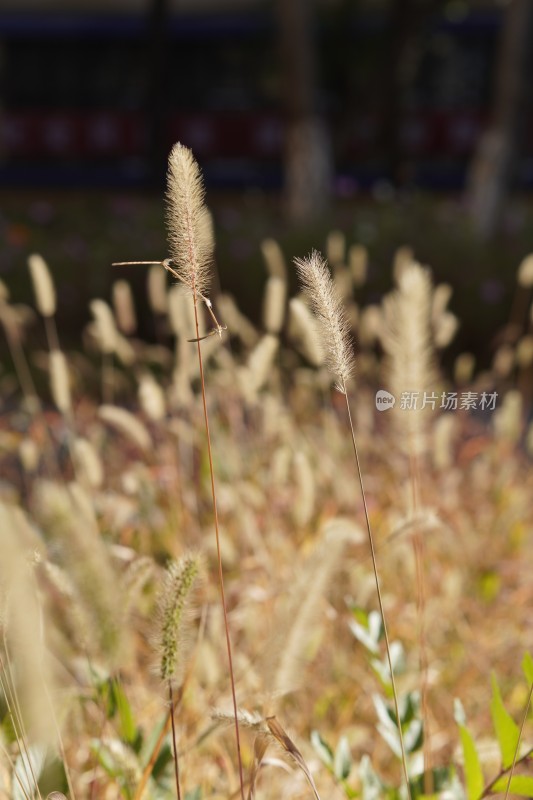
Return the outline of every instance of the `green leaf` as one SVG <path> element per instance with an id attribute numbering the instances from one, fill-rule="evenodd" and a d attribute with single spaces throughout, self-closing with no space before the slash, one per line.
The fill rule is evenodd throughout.
<path id="1" fill-rule="evenodd" d="M 519 739 L 519 728 L 505 708 L 502 699 L 499 687 L 495 676 L 492 674 L 492 687 L 493 693 L 490 707 L 493 722 L 499 745 L 503 767 L 506 769 L 512 765 L 516 749 Z"/>
<path id="2" fill-rule="evenodd" d="M 529 652 L 526 652 L 522 661 L 522 669 L 529 685 L 533 684 L 533 658 Z"/>
<path id="3" fill-rule="evenodd" d="M 371 611 L 368 616 L 368 629 L 371 636 L 374 641 L 377 642 L 382 638 L 384 631 L 382 618 L 378 611 Z"/>
<path id="4" fill-rule="evenodd" d="M 458 726 L 466 726 L 466 715 L 462 704 L 459 698 L 454 698 L 454 718 Z"/>
<path id="5" fill-rule="evenodd" d="M 421 748 L 423 741 L 423 725 L 421 720 L 417 719 L 412 719 L 404 732 L 404 745 L 407 753 L 413 753 Z"/>
<path id="6" fill-rule="evenodd" d="M 350 774 L 352 766 L 352 760 L 350 747 L 346 737 L 342 736 L 339 741 L 335 752 L 334 763 L 334 776 L 340 781 L 346 780 Z"/>
<path id="7" fill-rule="evenodd" d="M 484 782 L 483 775 L 474 741 L 469 731 L 464 725 L 460 725 L 459 728 L 464 761 L 464 767 L 465 773 L 467 794 L 468 800 L 479 800 L 483 792 L 484 786 Z"/>
<path id="8" fill-rule="evenodd" d="M 311 733 L 311 742 L 315 750 L 322 761 L 330 770 L 334 770 L 334 756 L 331 748 L 326 741 L 325 741 L 317 730 L 313 730 Z"/>
<path id="9" fill-rule="evenodd" d="M 372 698 L 378 718 L 383 726 L 394 731 L 397 731 L 397 721 L 395 711 L 385 702 L 381 696 L 377 694 L 373 694 Z"/>
<path id="10" fill-rule="evenodd" d="M 377 773 L 374 771 L 369 757 L 365 755 L 360 761 L 359 770 L 359 776 L 362 788 L 362 800 L 379 800 L 383 797 L 384 791 L 384 785 Z"/>
<path id="11" fill-rule="evenodd" d="M 380 723 L 377 723 L 376 729 L 389 746 L 396 757 L 401 759 L 402 756 L 400 739 L 397 728 L 391 729 Z"/>
<path id="12" fill-rule="evenodd" d="M 357 640 L 370 652 L 374 655 L 379 655 L 379 647 L 377 641 L 373 637 L 371 633 L 355 620 L 349 620 L 348 623 L 350 629 Z"/>
<path id="13" fill-rule="evenodd" d="M 112 692 L 114 701 L 118 714 L 120 723 L 119 727 L 119 731 L 122 739 L 128 743 L 133 744 L 137 737 L 137 731 L 131 707 L 123 688 L 118 680 L 114 679 L 112 683 Z"/>
<path id="14" fill-rule="evenodd" d="M 513 775 L 510 784 L 510 794 L 514 794 L 530 798 L 533 797 L 533 777 L 524 775 Z M 492 792 L 505 792 L 507 788 L 508 776 L 504 776 L 492 786 Z"/>

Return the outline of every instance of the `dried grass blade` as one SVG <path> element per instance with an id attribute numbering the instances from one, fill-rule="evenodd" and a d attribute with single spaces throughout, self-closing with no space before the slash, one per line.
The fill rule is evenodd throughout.
<path id="1" fill-rule="evenodd" d="M 310 785 L 316 800 L 321 800 L 313 778 L 307 765 L 301 753 L 277 720 L 275 716 L 271 716 L 266 719 L 267 725 L 271 733 L 281 746 L 292 758 L 300 768 L 306 777 Z"/>

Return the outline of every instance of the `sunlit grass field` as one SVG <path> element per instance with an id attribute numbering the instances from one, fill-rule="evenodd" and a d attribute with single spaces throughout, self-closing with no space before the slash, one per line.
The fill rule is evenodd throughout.
<path id="1" fill-rule="evenodd" d="M 393 655 L 412 796 L 469 797 L 505 795 L 506 783 L 491 783 L 500 773 L 527 776 L 532 734 L 529 720 L 519 735 L 533 674 L 527 654 L 531 641 L 533 494 L 531 262 L 507 246 L 507 273 L 501 276 L 498 247 L 485 273 L 479 263 L 466 278 L 451 243 L 431 276 L 418 265 L 416 231 L 380 232 L 368 211 L 343 208 L 337 229 L 317 228 L 315 235 L 286 232 L 273 208 L 248 226 L 234 204 L 221 204 L 215 216 L 215 239 L 221 242 L 210 293 L 217 319 L 226 329 L 218 336 L 203 303 L 200 332 L 218 511 L 221 554 L 239 717 L 245 796 L 267 798 L 406 797 L 384 640 L 344 397 L 335 388 L 306 298 L 300 291 L 291 259 L 315 247 L 323 251 L 349 323 L 355 363 L 349 396 Z M 73 798 L 176 798 L 172 738 L 178 748 L 182 797 L 191 799 L 239 797 L 240 789 L 214 527 L 211 482 L 192 298 L 160 265 L 110 268 L 111 260 L 166 258 L 162 202 L 146 215 L 136 199 L 109 201 L 79 230 L 42 197 L 24 212 L 10 211 L 0 296 L 4 362 L 0 378 L 1 695 L 0 797 L 45 797 L 54 790 Z M 201 579 L 193 590 L 178 649 L 179 676 L 174 683 L 174 735 L 165 683 L 161 679 L 160 607 L 167 566 L 191 553 L 199 558 Z M 408 384 L 412 359 L 402 323 L 421 317 L 424 373 L 416 386 Z M 414 269 L 428 278 L 427 309 L 398 305 L 410 301 L 405 275 Z M 375 404 L 380 389 L 394 394 L 395 408 L 383 411 Z M 114 236 L 101 236 L 107 212 L 115 214 Z M 513 781 L 513 793 L 531 797 L 531 784 Z M 27 257 L 39 251 L 46 263 L 27 270 Z M 459 211 L 440 211 L 459 226 Z M 242 201 L 246 209 L 258 201 L 253 194 Z M 480 345 L 478 359 L 464 348 Z"/>

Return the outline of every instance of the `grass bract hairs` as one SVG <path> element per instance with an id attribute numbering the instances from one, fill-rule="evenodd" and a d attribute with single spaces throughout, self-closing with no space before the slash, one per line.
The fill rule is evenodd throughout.
<path id="1" fill-rule="evenodd" d="M 326 260 L 314 249 L 309 256 L 303 259 L 296 258 L 294 261 L 301 281 L 309 299 L 311 307 L 318 321 L 323 339 L 327 365 L 337 379 L 336 387 L 341 393 L 346 394 L 346 385 L 353 371 L 354 363 L 349 333 L 350 327 L 340 298 L 335 290 Z"/>
<path id="2" fill-rule="evenodd" d="M 209 270 L 213 249 L 213 236 L 207 209 L 204 204 L 205 190 L 200 169 L 190 150 L 178 142 L 173 147 L 169 157 L 166 194 L 167 204 L 166 215 L 169 250 L 174 267 L 181 281 L 194 292 L 201 294 L 207 293 L 209 283 Z"/>
<path id="3" fill-rule="evenodd" d="M 202 567 L 201 557 L 196 554 L 187 554 L 178 561 L 172 561 L 167 567 L 162 587 L 158 597 L 157 615 L 158 619 L 158 631 L 155 644 L 159 655 L 159 674 L 162 681 L 179 680 L 185 668 L 186 643 L 189 624 L 193 591 L 198 582 Z"/>

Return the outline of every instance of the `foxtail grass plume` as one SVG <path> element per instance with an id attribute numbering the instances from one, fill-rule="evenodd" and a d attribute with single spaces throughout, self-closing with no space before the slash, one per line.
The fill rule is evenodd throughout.
<path id="1" fill-rule="evenodd" d="M 448 304 L 452 296 L 453 290 L 449 284 L 441 283 L 436 286 L 433 291 L 432 304 L 432 318 L 435 323 L 442 314 L 446 313 Z"/>
<path id="2" fill-rule="evenodd" d="M 473 354 L 468 352 L 463 352 L 455 359 L 454 366 L 454 379 L 458 386 L 463 386 L 469 383 L 473 377 L 475 366 L 475 358 Z"/>
<path id="3" fill-rule="evenodd" d="M 295 264 L 301 281 L 308 295 L 312 309 L 317 317 L 325 345 L 327 365 L 337 378 L 336 386 L 339 391 L 346 395 L 346 385 L 352 373 L 354 365 L 349 336 L 349 324 L 342 303 L 335 290 L 325 259 L 314 249 L 306 259 L 295 259 Z"/>
<path id="4" fill-rule="evenodd" d="M 116 348 L 116 342 L 118 333 L 116 328 L 115 321 L 112 310 L 104 300 L 99 299 L 95 299 L 90 302 L 90 309 L 95 321 L 98 344 L 102 353 L 109 354 L 113 353 Z"/>
<path id="5" fill-rule="evenodd" d="M 70 381 L 67 362 L 64 353 L 59 350 L 51 350 L 49 357 L 50 379 L 50 387 L 53 400 L 59 411 L 64 414 L 68 414 L 72 409 L 70 386 Z"/>
<path id="6" fill-rule="evenodd" d="M 157 637 L 157 648 L 160 656 L 159 671 L 162 681 L 179 680 L 182 674 L 185 664 L 183 648 L 187 638 L 187 630 L 193 590 L 198 580 L 201 567 L 199 556 L 188 554 L 178 562 L 172 562 L 167 569 L 163 585 L 158 600 L 158 611 L 159 625 Z"/>
<path id="7" fill-rule="evenodd" d="M 354 286 L 358 287 L 364 284 L 366 280 L 368 267 L 368 254 L 367 250 L 363 245 L 355 244 L 350 246 L 348 253 L 348 265 L 351 273 Z"/>
<path id="8" fill-rule="evenodd" d="M 148 300 L 152 310 L 155 314 L 166 315 L 168 306 L 167 291 L 167 279 L 166 272 L 158 264 L 151 266 L 148 273 L 147 282 Z"/>
<path id="9" fill-rule="evenodd" d="M 492 422 L 494 431 L 497 438 L 505 440 L 513 444 L 517 444 L 521 437 L 523 432 L 523 399 L 521 394 L 518 390 L 512 389 L 506 394 L 500 407 L 494 413 Z"/>
<path id="10" fill-rule="evenodd" d="M 274 276 L 269 278 L 266 285 L 263 309 L 263 320 L 266 331 L 271 334 L 279 334 L 284 322 L 286 306 L 286 283 L 283 279 Z"/>
<path id="11" fill-rule="evenodd" d="M 32 438 L 28 437 L 22 439 L 18 447 L 18 453 L 21 464 L 25 472 L 30 474 L 35 472 L 38 468 L 40 456 L 40 450 L 38 446 Z"/>
<path id="12" fill-rule="evenodd" d="M 533 287 L 533 253 L 524 258 L 519 266 L 517 274 L 517 281 L 520 286 L 524 288 L 529 288 Z"/>
<path id="13" fill-rule="evenodd" d="M 333 265 L 343 264 L 345 260 L 345 251 L 346 247 L 345 236 L 343 232 L 339 230 L 333 230 L 328 233 L 326 244 L 326 252 L 328 261 Z"/>
<path id="14" fill-rule="evenodd" d="M 423 407 L 424 393 L 431 391 L 434 386 L 435 374 L 431 332 L 431 279 L 427 270 L 413 262 L 404 268 L 398 280 L 398 289 L 385 298 L 383 310 L 385 324 L 381 341 L 388 356 L 388 382 L 392 393 L 399 399 L 405 391 L 417 398 L 417 406 L 407 413 L 398 411 L 395 417 L 398 424 L 407 435 L 406 441 L 408 452 L 422 453 L 427 445 L 427 430 L 429 407 Z"/>
<path id="15" fill-rule="evenodd" d="M 10 295 L 9 290 L 4 281 L 0 280 L 0 304 L 6 303 L 9 301 Z"/>
<path id="16" fill-rule="evenodd" d="M 519 340 L 516 350 L 516 364 L 522 369 L 527 369 L 533 362 L 533 335 L 526 335 Z"/>
<path id="17" fill-rule="evenodd" d="M 38 254 L 31 254 L 28 259 L 28 264 L 33 284 L 35 296 L 36 304 L 40 314 L 44 317 L 52 317 L 56 312 L 56 295 L 55 290 L 48 266 L 42 257 Z"/>
<path id="18" fill-rule="evenodd" d="M 75 482 L 65 485 L 49 481 L 41 481 L 35 487 L 33 499 L 36 519 L 48 540 L 53 541 L 54 551 L 70 582 L 78 599 L 87 629 L 79 631 L 79 638 L 83 639 L 88 652 L 94 655 L 104 656 L 110 665 L 124 664 L 129 656 L 129 633 L 124 625 L 123 606 L 116 575 L 108 549 L 101 534 L 92 501 L 81 485 Z"/>
<path id="19" fill-rule="evenodd" d="M 515 363 L 515 351 L 512 345 L 508 344 L 504 344 L 499 347 L 494 356 L 492 365 L 492 369 L 497 376 L 501 378 L 507 378 L 511 373 Z"/>
<path id="20" fill-rule="evenodd" d="M 345 518 L 339 517 L 326 521 L 322 526 L 319 539 L 313 551 L 302 565 L 296 571 L 294 585 L 275 622 L 275 640 L 270 648 L 271 656 L 267 656 L 263 669 L 268 670 L 264 673 L 274 693 L 284 693 L 294 690 L 303 684 L 303 667 L 309 660 L 308 647 L 315 633 L 321 605 L 337 570 L 342 566 L 342 558 L 348 542 L 361 542 L 365 536 L 360 528 Z"/>
<path id="21" fill-rule="evenodd" d="M 313 366 L 318 367 L 323 365 L 325 356 L 321 341 L 318 335 L 317 327 L 315 319 L 304 302 L 298 298 L 292 298 L 289 303 L 289 321 L 288 334 L 302 354 Z"/>
<path id="22" fill-rule="evenodd" d="M 152 438 L 145 426 L 141 423 L 137 417 L 125 409 L 109 404 L 104 404 L 99 407 L 98 414 L 101 420 L 116 429 L 125 436 L 144 452 L 148 452 L 153 446 Z"/>
<path id="23" fill-rule="evenodd" d="M 433 336 L 436 349 L 444 349 L 449 345 L 455 336 L 460 324 L 458 318 L 451 312 L 445 311 L 437 319 L 434 326 L 434 332 Z"/>
<path id="24" fill-rule="evenodd" d="M 162 388 L 153 376 L 147 372 L 141 376 L 139 380 L 138 394 L 141 407 L 148 419 L 154 422 L 158 422 L 164 419 L 166 414 L 166 404 L 164 392 Z"/>
<path id="25" fill-rule="evenodd" d="M 125 334 L 129 335 L 134 333 L 137 327 L 137 323 L 134 300 L 130 284 L 124 280 L 118 280 L 113 283 L 112 290 L 113 302 L 118 328 Z"/>
<path id="26" fill-rule="evenodd" d="M 173 148 L 170 155 L 167 180 L 167 207 L 166 214 L 169 250 L 174 268 L 180 279 L 193 292 L 200 294 L 207 292 L 209 283 L 209 270 L 213 249 L 212 225 L 203 201 L 205 193 L 201 171 L 190 150 L 178 142 Z"/>
<path id="27" fill-rule="evenodd" d="M 277 277 L 287 281 L 287 272 L 284 255 L 277 241 L 272 238 L 267 238 L 262 241 L 260 246 L 263 258 L 268 272 L 271 277 Z"/>
<path id="28" fill-rule="evenodd" d="M 100 488 L 103 482 L 104 476 L 104 472 L 102 462 L 97 452 L 91 443 L 85 438 L 79 437 L 74 440 L 72 447 L 72 455 L 76 471 L 76 475 L 82 484 L 92 489 Z"/>
<path id="29" fill-rule="evenodd" d="M 392 271 L 395 283 L 399 284 L 403 272 L 414 260 L 414 253 L 411 247 L 407 246 L 400 246 L 394 254 Z"/>
<path id="30" fill-rule="evenodd" d="M 247 380 L 249 380 L 250 388 L 253 393 L 259 391 L 267 381 L 271 372 L 273 362 L 279 347 L 279 341 L 277 337 L 271 334 L 265 334 L 261 339 L 249 356 L 247 366 Z"/>

